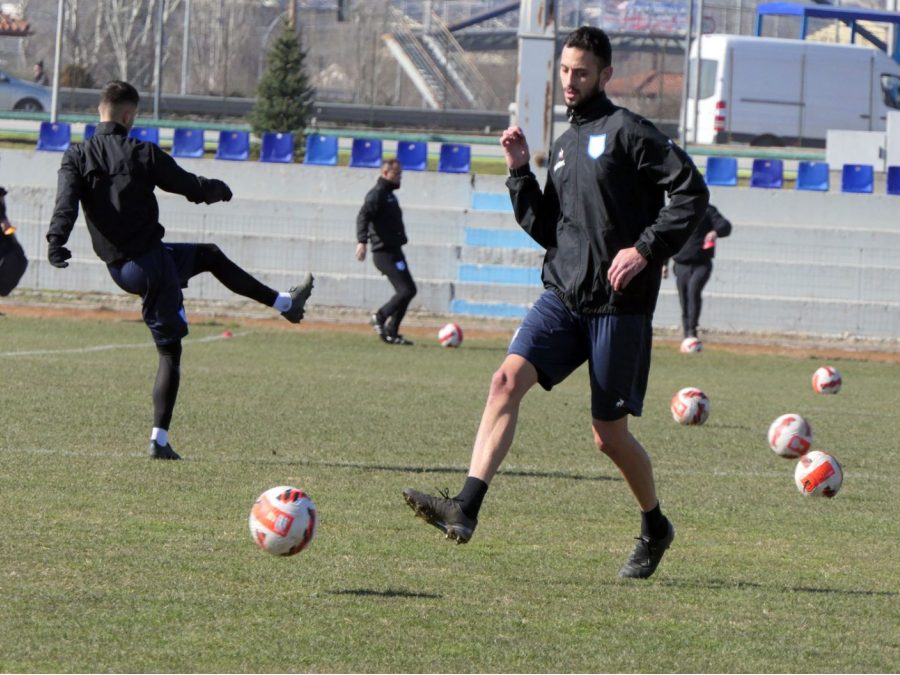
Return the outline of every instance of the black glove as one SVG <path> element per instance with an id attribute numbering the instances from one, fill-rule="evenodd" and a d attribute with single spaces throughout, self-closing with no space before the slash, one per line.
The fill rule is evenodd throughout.
<path id="1" fill-rule="evenodd" d="M 222 201 L 230 201 L 232 197 L 232 193 L 227 184 L 220 180 L 216 179 L 209 179 L 205 188 L 206 198 L 206 203 L 210 204 Z"/>
<path id="2" fill-rule="evenodd" d="M 65 268 L 70 264 L 66 261 L 72 257 L 71 251 L 60 243 L 56 241 L 50 241 L 48 249 L 48 260 L 54 267 L 61 268 Z"/>

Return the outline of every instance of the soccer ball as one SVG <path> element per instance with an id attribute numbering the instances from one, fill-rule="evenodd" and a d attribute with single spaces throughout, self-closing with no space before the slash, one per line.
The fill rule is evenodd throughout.
<path id="1" fill-rule="evenodd" d="M 811 446 L 812 438 L 812 430 L 808 422 L 799 415 L 790 413 L 779 416 L 770 426 L 768 432 L 768 441 L 771 448 L 778 455 L 785 458 L 796 458 L 806 454 Z"/>
<path id="2" fill-rule="evenodd" d="M 290 486 L 278 486 L 270 489 L 261 494 L 252 506 L 249 518 L 249 527 L 252 538 L 260 548 L 274 555 L 290 556 L 300 552 L 309 544 L 315 534 L 317 523 L 317 515 L 315 503 L 301 490 Z"/>
<path id="3" fill-rule="evenodd" d="M 800 457 L 795 469 L 794 477 L 796 486 L 804 496 L 821 496 L 830 498 L 835 496 L 841 487 L 843 479 L 842 467 L 832 455 L 821 451 L 813 450 Z"/>
<path id="4" fill-rule="evenodd" d="M 445 347 L 456 347 L 460 346 L 463 340 L 463 332 L 460 326 L 455 323 L 448 323 L 439 330 L 438 334 L 438 338 L 441 345 Z"/>
<path id="5" fill-rule="evenodd" d="M 710 410 L 710 402 L 708 398 L 700 389 L 689 387 L 678 391 L 672 398 L 670 408 L 674 420 L 683 425 L 701 425 L 707 420 Z"/>
<path id="6" fill-rule="evenodd" d="M 829 394 L 836 394 L 841 390 L 842 380 L 840 373 L 834 368 L 830 366 L 822 366 L 815 371 L 812 377 L 812 388 L 816 393 Z"/>
<path id="7" fill-rule="evenodd" d="M 687 337 L 680 343 L 680 353 L 694 353 L 702 351 L 703 345 L 699 339 L 695 337 Z"/>

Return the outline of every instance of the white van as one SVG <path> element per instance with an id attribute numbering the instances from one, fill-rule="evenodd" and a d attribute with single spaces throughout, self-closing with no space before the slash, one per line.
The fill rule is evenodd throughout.
<path id="1" fill-rule="evenodd" d="M 885 130 L 887 110 L 900 109 L 900 65 L 880 50 L 861 46 L 830 44 L 799 40 L 711 34 L 702 37 L 698 97 L 695 89 L 697 58 L 697 41 L 692 44 L 686 122 L 687 142 L 705 144 L 740 143 L 770 146 L 795 145 L 824 148 L 827 129 L 878 131 Z"/>

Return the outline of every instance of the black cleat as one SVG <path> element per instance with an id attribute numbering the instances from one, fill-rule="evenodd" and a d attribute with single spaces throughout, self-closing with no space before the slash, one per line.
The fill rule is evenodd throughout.
<path id="1" fill-rule="evenodd" d="M 447 538 L 454 541 L 458 544 L 463 544 L 469 541 L 477 524 L 477 520 L 469 517 L 462 511 L 459 502 L 449 497 L 448 493 L 444 493 L 440 498 L 408 488 L 403 490 L 403 494 L 407 503 L 414 511 L 416 515 L 443 532 Z"/>
<path id="2" fill-rule="evenodd" d="M 390 344 L 396 345 L 411 346 L 415 344 L 403 336 L 404 335 L 397 334 L 391 336 L 387 336 Z"/>
<path id="3" fill-rule="evenodd" d="M 154 441 L 151 440 L 148 453 L 151 459 L 170 460 L 180 460 L 181 458 L 168 443 L 163 446 Z"/>
<path id="4" fill-rule="evenodd" d="M 675 536 L 675 529 L 667 518 L 667 534 L 661 538 L 653 538 L 643 535 L 636 538 L 637 542 L 633 551 L 617 575 L 624 578 L 647 579 L 654 573 L 664 554 L 671 544 Z"/>
<path id="5" fill-rule="evenodd" d="M 300 285 L 291 288 L 289 292 L 292 300 L 291 308 L 281 314 L 288 320 L 293 323 L 299 323 L 302 319 L 304 315 L 304 307 L 312 292 L 314 279 L 312 273 L 308 273 Z"/>

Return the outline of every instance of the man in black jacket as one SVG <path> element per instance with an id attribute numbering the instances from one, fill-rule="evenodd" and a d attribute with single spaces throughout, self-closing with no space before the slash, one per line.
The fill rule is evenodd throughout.
<path id="1" fill-rule="evenodd" d="M 385 304 L 372 315 L 370 322 L 375 331 L 384 342 L 395 345 L 410 345 L 414 344 L 398 332 L 408 307 L 417 291 L 401 247 L 407 243 L 401 209 L 394 193 L 400 186 L 402 178 L 402 168 L 398 159 L 388 159 L 383 162 L 380 176 L 376 184 L 367 194 L 357 218 L 357 243 L 355 255 L 360 262 L 365 260 L 367 243 L 371 244 L 374 265 L 388 279 L 396 292 Z"/>
<path id="2" fill-rule="evenodd" d="M 673 270 L 675 274 L 680 303 L 684 338 L 696 338 L 702 303 L 702 292 L 711 275 L 717 238 L 730 236 L 732 224 L 710 203 L 705 215 L 684 245 L 673 258 Z M 667 277 L 668 267 L 666 262 L 662 270 L 663 277 Z"/>
<path id="3" fill-rule="evenodd" d="M 479 509 L 490 482 L 512 444 L 521 399 L 536 383 L 549 390 L 587 361 L 590 367 L 592 430 L 596 446 L 613 460 L 625 479 L 641 511 L 641 532 L 633 551 L 618 575 L 642 579 L 651 576 L 674 537 L 674 528 L 660 510 L 649 456 L 627 428 L 627 414 L 641 415 L 649 370 L 652 320 L 660 284 L 662 261 L 680 249 L 706 208 L 709 195 L 702 177 L 685 153 L 642 118 L 609 102 L 603 88 L 612 75 L 610 43 L 605 33 L 597 28 L 581 27 L 568 36 L 560 59 L 560 75 L 572 125 L 554 144 L 548 159 L 547 183 L 542 191 L 529 166 L 529 148 L 520 128 L 510 128 L 500 137 L 511 177 L 507 180 L 517 221 L 546 251 L 542 274 L 545 291 L 530 310 L 512 339 L 506 358 L 493 377 L 463 490 L 455 498 L 437 497 L 406 488 L 403 495 L 416 514 L 461 544 L 469 540 L 476 526 Z"/>
<path id="4" fill-rule="evenodd" d="M 106 263 L 112 279 L 124 291 L 142 296 L 143 318 L 151 332 L 159 354 L 159 366 L 153 390 L 154 419 L 149 450 L 151 459 L 181 459 L 168 442 L 168 432 L 179 388 L 182 339 L 189 332 L 181 294 L 191 278 L 203 272 L 210 272 L 231 291 L 273 307 L 294 324 L 301 320 L 314 283 L 309 273 L 301 284 L 282 294 L 264 285 L 225 256 L 215 244 L 166 244 L 162 241 L 165 230 L 159 222 L 159 209 L 154 193 L 155 188 L 182 195 L 192 202 L 210 204 L 231 199 L 233 193 L 223 181 L 197 176 L 186 171 L 156 145 L 127 137 L 137 115 L 139 96 L 135 88 L 124 81 L 111 81 L 103 88 L 99 105 L 100 121 L 93 138 L 82 144 L 74 144 L 66 151 L 59 170 L 57 200 L 47 235 L 49 263 L 59 268 L 67 267 L 71 253 L 65 246 L 77 219 L 80 202 L 95 253 Z"/>

